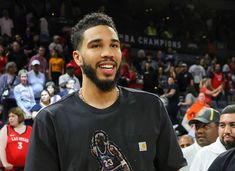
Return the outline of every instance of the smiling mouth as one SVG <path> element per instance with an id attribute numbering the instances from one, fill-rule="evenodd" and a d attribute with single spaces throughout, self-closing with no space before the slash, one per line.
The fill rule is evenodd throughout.
<path id="1" fill-rule="evenodd" d="M 115 66 L 111 64 L 102 64 L 104 65 L 99 65 L 99 68 L 104 69 L 110 69 L 108 70 L 114 69 Z"/>

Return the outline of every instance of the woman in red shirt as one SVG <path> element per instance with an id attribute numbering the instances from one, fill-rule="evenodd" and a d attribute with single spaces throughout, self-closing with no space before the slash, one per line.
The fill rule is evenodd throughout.
<path id="1" fill-rule="evenodd" d="M 23 170 L 25 163 L 26 156 L 28 148 L 29 141 L 32 128 L 33 127 L 24 125 L 24 113 L 22 109 L 18 107 L 15 107 L 9 110 L 9 124 L 6 125 L 1 129 L 0 134 L 0 157 L 2 164 L 5 169 L 5 171 L 10 170 L 14 171 L 14 167 L 18 167 L 23 169 L 20 170 Z"/>
<path id="2" fill-rule="evenodd" d="M 201 83 L 200 92 L 200 93 L 204 93 L 205 95 L 205 102 L 210 105 L 211 105 L 212 99 L 212 97 L 214 97 L 218 96 L 221 91 L 222 93 L 223 87 L 223 85 L 221 85 L 215 89 L 212 89 L 211 84 L 211 80 L 207 78 L 204 78 Z"/>

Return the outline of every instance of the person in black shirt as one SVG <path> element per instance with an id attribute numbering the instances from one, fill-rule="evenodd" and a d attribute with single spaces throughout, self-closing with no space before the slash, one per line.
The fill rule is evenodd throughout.
<path id="1" fill-rule="evenodd" d="M 219 155 L 213 162 L 209 168 L 208 171 L 234 171 L 235 169 L 235 148 L 232 149 L 227 151 Z"/>
<path id="2" fill-rule="evenodd" d="M 121 62 L 121 55 L 120 43 L 116 29 L 112 20 L 109 16 L 101 13 L 92 13 L 85 16 L 72 30 L 72 39 L 74 47 L 73 56 L 76 62 L 82 69 L 83 84 L 81 89 L 63 98 L 59 101 L 41 110 L 35 119 L 26 162 L 25 171 L 67 171 L 71 170 L 88 171 L 99 171 L 101 166 L 97 161 L 97 159 L 91 151 L 91 141 L 97 131 L 105 132 L 118 148 L 116 151 L 121 151 L 124 159 L 121 164 L 127 163 L 135 171 L 175 171 L 186 165 L 186 162 L 177 141 L 175 133 L 165 108 L 159 97 L 153 94 L 137 90 L 117 86 L 117 82 L 119 77 L 119 69 Z M 112 167 L 109 165 L 104 169 L 111 171 Z M 108 157 L 115 157 L 108 153 Z"/>

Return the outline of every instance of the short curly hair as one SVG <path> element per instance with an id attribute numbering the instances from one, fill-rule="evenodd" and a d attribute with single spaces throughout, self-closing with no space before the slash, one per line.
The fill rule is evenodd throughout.
<path id="1" fill-rule="evenodd" d="M 114 31 L 118 34 L 117 30 L 113 21 L 112 18 L 107 15 L 103 13 L 92 13 L 85 15 L 72 29 L 71 37 L 71 41 L 73 45 L 74 49 L 80 49 L 83 39 L 83 35 L 86 30 L 92 27 L 94 27 L 100 25 L 105 25 L 110 27 L 114 29 Z"/>

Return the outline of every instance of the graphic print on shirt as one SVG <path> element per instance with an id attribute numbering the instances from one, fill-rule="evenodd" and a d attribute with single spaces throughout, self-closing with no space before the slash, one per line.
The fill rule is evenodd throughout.
<path id="1" fill-rule="evenodd" d="M 98 131 L 96 131 L 93 136 L 91 142 L 91 152 L 92 154 L 96 159 L 99 163 L 101 171 L 132 171 L 132 170 L 124 155 L 122 154 L 120 150 L 114 143 L 109 141 L 108 138 L 107 134 L 104 131 L 100 130 Z"/>

